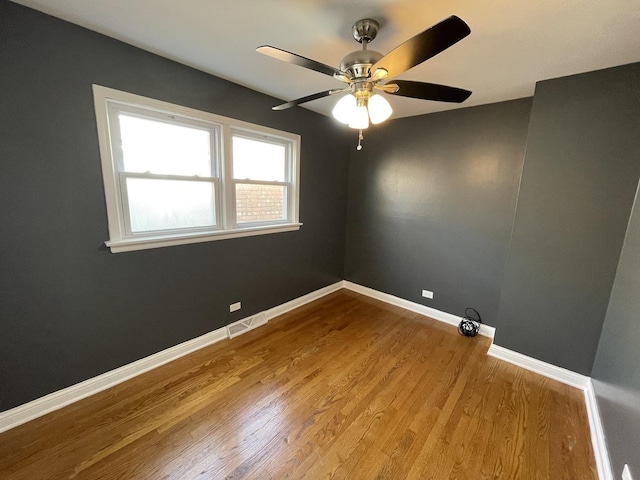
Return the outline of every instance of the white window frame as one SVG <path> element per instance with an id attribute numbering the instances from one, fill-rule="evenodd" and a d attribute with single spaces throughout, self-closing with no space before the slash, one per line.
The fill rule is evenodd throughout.
<path id="1" fill-rule="evenodd" d="M 299 221 L 299 183 L 300 139 L 298 135 L 189 108 L 93 84 L 94 102 L 100 150 L 110 239 L 105 243 L 113 253 L 162 247 L 298 230 L 302 225 Z M 211 182 L 215 185 L 216 226 L 132 233 L 129 225 L 126 189 L 121 186 L 127 177 L 185 179 L 178 176 L 123 172 L 122 160 L 119 153 L 112 146 L 112 134 L 119 139 L 118 122 L 114 117 L 120 111 L 182 125 L 191 125 L 211 131 L 212 177 L 190 177 L 189 180 Z M 233 179 L 232 138 L 233 134 L 286 146 L 285 182 L 268 182 Z M 240 223 L 236 222 L 235 193 L 236 183 L 253 183 L 285 185 L 287 218 L 282 220 Z"/>

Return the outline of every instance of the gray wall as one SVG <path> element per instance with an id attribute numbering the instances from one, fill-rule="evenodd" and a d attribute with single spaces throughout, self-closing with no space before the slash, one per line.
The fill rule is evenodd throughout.
<path id="1" fill-rule="evenodd" d="M 616 478 L 620 478 L 624 464 L 628 462 L 635 479 L 640 475 L 640 460 L 638 456 L 640 449 L 640 199 L 637 193 L 618 268 L 592 372 L 599 407 L 609 451 Z"/>
<path id="2" fill-rule="evenodd" d="M 355 136 L 323 117 L 302 109 L 272 113 L 273 99 L 9 2 L 0 0 L 0 411 L 128 363 L 343 278 L 457 315 L 472 304 L 497 328 L 497 344 L 588 375 L 598 347 L 593 376 L 616 475 L 627 461 L 637 476 L 640 422 L 639 364 L 640 212 L 635 208 L 621 258 L 620 254 L 640 170 L 640 64 L 539 83 L 534 101 L 527 99 L 393 121 L 367 132 L 364 151 L 354 152 Z M 301 231 L 112 255 L 105 247 L 107 225 L 90 84 L 94 83 L 302 134 Z M 228 304 L 242 300 L 243 310 L 229 315 Z M 433 302 L 419 296 L 422 288 L 436 291 Z M 349 209 L 345 248 L 345 206 Z"/>
<path id="3" fill-rule="evenodd" d="M 342 279 L 343 267 L 348 149 L 343 129 L 327 118 L 299 108 L 284 112 L 272 112 L 270 107 L 279 101 L 8 1 L 0 0 L 0 410 L 4 410 L 128 363 Z M 103 245 L 108 233 L 92 95 L 90 84 L 94 83 L 279 129 L 302 134 L 301 171 L 301 231 L 118 254 L 111 254 Z M 243 310 L 229 315 L 228 305 L 242 300 Z"/>
<path id="4" fill-rule="evenodd" d="M 537 84 L 531 114 L 523 172 L 507 267 L 505 273 L 496 333 L 497 344 L 533 357 L 586 375 L 590 374 L 612 287 L 640 169 L 640 63 L 541 82 Z"/>
<path id="5" fill-rule="evenodd" d="M 347 241 L 345 279 L 453 314 L 463 315 L 465 307 L 473 306 L 482 314 L 486 323 L 493 325 L 497 313 L 525 146 L 531 98 L 392 121 L 366 132 L 363 151 L 352 150 L 349 181 Z M 428 300 L 421 296 L 422 289 L 434 291 L 434 300 Z"/>

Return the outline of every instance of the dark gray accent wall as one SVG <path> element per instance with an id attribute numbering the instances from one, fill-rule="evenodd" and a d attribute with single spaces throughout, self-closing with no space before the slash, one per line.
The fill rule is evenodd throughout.
<path id="1" fill-rule="evenodd" d="M 628 463 L 635 479 L 640 473 L 640 460 L 638 456 L 640 449 L 640 198 L 637 191 L 634 206 L 626 235 L 600 340 L 593 368 L 592 375 L 599 408 L 615 478 L 620 478 L 624 464 Z"/>
<path id="2" fill-rule="evenodd" d="M 531 99 L 513 101 L 396 120 L 384 124 L 382 128 L 371 128 L 366 132 L 362 151 L 356 153 L 354 134 L 349 177 L 347 243 L 345 265 L 345 279 L 456 315 L 463 315 L 466 306 L 473 306 L 482 314 L 486 323 L 493 325 L 497 313 L 525 146 Z M 435 292 L 433 301 L 420 296 L 423 288 Z"/>
<path id="3" fill-rule="evenodd" d="M 5 0 L 0 0 L 0 410 L 4 410 L 131 362 L 342 279 L 343 269 L 348 150 L 344 130 L 326 117 L 298 108 L 283 112 L 270 111 L 277 100 Z M 113 254 L 102 244 L 109 238 L 91 87 L 93 83 L 300 134 L 302 138 L 300 219 L 305 224 L 299 231 L 134 252 Z M 243 309 L 229 315 L 229 304 L 241 300 Z"/>
<path id="4" fill-rule="evenodd" d="M 590 374 L 612 287 L 640 169 L 640 63 L 537 83 L 532 109 L 523 172 L 497 324 L 496 344 L 586 375 Z"/>

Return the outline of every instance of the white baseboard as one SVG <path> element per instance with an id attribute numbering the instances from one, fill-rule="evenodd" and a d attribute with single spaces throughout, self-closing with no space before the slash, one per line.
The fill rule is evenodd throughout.
<path id="1" fill-rule="evenodd" d="M 20 425 L 121 383 L 134 377 L 207 346 L 228 338 L 228 331 L 226 326 L 196 338 L 177 345 L 129 364 L 123 366 L 87 380 L 47 395 L 22 405 L 0 413 L 0 433 Z M 265 311 L 267 321 L 273 318 L 342 288 L 341 281 Z M 259 322 L 256 327 L 267 322 Z"/>
<path id="2" fill-rule="evenodd" d="M 510 363 L 547 377 L 561 382 L 570 386 L 584 390 L 589 382 L 589 377 L 577 373 L 567 369 L 550 364 L 545 362 L 494 344 L 492 344 L 487 353 L 488 355 Z"/>
<path id="3" fill-rule="evenodd" d="M 600 414 L 594 389 L 591 379 L 589 379 L 584 390 L 585 400 L 589 421 L 592 442 L 598 474 L 600 480 L 614 480 L 613 472 L 611 467 L 609 455 Z"/>
<path id="4" fill-rule="evenodd" d="M 350 290 L 393 305 L 418 313 L 448 324 L 458 326 L 462 318 L 452 314 L 445 312 L 420 304 L 416 303 L 351 282 L 347 281 L 343 281 L 343 287 Z M 479 334 L 493 339 L 495 335 L 495 328 L 481 323 Z"/>
<path id="5" fill-rule="evenodd" d="M 107 389 L 197 350 L 227 338 L 226 326 L 196 338 L 172 347 L 87 380 L 39 398 L 30 402 L 0 413 L 0 432 L 5 431 Z"/>
<path id="6" fill-rule="evenodd" d="M 268 320 L 297 308 L 343 288 L 343 281 L 340 281 L 302 296 L 280 305 L 272 308 L 266 311 L 267 320 Z"/>

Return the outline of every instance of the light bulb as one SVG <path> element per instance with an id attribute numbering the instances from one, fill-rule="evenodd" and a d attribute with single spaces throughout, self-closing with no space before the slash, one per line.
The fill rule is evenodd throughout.
<path id="1" fill-rule="evenodd" d="M 388 119 L 392 112 L 392 108 L 386 99 L 380 95 L 374 93 L 369 99 L 368 103 L 369 115 L 373 124 L 378 124 Z"/>
<path id="2" fill-rule="evenodd" d="M 358 106 L 354 108 L 351 120 L 349 123 L 349 127 L 356 129 L 364 129 L 368 128 L 369 124 L 369 117 L 368 112 L 366 106 Z"/>
<path id="3" fill-rule="evenodd" d="M 332 112 L 333 116 L 341 123 L 349 124 L 354 116 L 356 107 L 356 100 L 354 96 L 349 94 L 339 100 L 336 104 Z"/>

